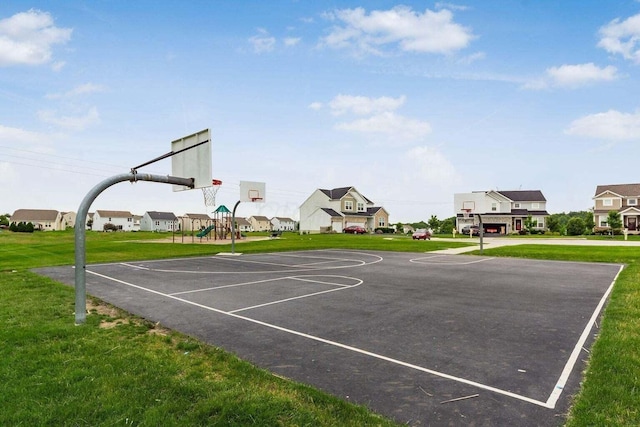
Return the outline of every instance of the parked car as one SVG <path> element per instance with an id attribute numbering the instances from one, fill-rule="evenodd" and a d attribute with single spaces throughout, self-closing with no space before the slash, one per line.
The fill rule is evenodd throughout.
<path id="1" fill-rule="evenodd" d="M 348 226 L 343 229 L 343 233 L 360 234 L 364 234 L 366 233 L 366 229 L 364 227 L 355 225 L 350 225 L 352 226 Z"/>
<path id="2" fill-rule="evenodd" d="M 431 234 L 429 230 L 425 229 L 417 229 L 412 235 L 412 239 L 414 240 L 418 240 L 422 239 L 423 240 L 430 240 L 431 236 Z"/>
<path id="3" fill-rule="evenodd" d="M 479 226 L 475 225 L 466 225 L 468 226 L 464 226 L 461 231 L 463 235 L 469 235 L 470 233 L 473 235 L 479 236 Z"/>

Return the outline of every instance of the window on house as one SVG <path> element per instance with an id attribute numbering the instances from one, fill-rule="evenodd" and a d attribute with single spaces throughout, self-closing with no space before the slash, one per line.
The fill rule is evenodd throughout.
<path id="1" fill-rule="evenodd" d="M 158 226 L 160 225 L 160 222 L 159 221 L 155 221 L 155 225 Z"/>
<path id="2" fill-rule="evenodd" d="M 353 209 L 353 202 L 351 201 L 345 201 L 345 210 L 348 211 L 352 211 Z"/>
<path id="3" fill-rule="evenodd" d="M 521 208 L 521 204 L 519 203 L 514 203 L 514 208 L 518 209 Z"/>
<path id="4" fill-rule="evenodd" d="M 491 206 L 491 210 L 493 211 L 497 211 L 497 203 L 492 203 Z"/>
<path id="5" fill-rule="evenodd" d="M 357 204 L 357 208 L 358 212 L 362 212 L 365 211 L 364 204 L 365 203 L 358 202 Z"/>
<path id="6" fill-rule="evenodd" d="M 601 220 L 600 222 L 600 226 L 602 227 L 606 227 L 607 225 L 607 221 L 605 220 Z"/>
<path id="7" fill-rule="evenodd" d="M 631 198 L 627 200 L 628 207 L 629 206 L 634 206 L 638 204 L 637 202 L 637 198 Z"/>
<path id="8" fill-rule="evenodd" d="M 613 199 L 604 199 L 602 200 L 603 206 L 613 206 Z"/>
<path id="9" fill-rule="evenodd" d="M 385 218 L 383 217 L 379 217 L 378 222 L 378 226 L 380 227 L 384 227 L 385 225 Z"/>
<path id="10" fill-rule="evenodd" d="M 128 223 L 129 222 L 132 222 L 132 218 L 127 218 Z"/>
<path id="11" fill-rule="evenodd" d="M 537 227 L 540 228 L 544 228 L 544 223 L 542 219 L 538 219 Z"/>
<path id="12" fill-rule="evenodd" d="M 533 208 L 531 209 L 538 209 L 540 208 L 540 204 L 538 203 L 532 203 L 531 207 Z"/>

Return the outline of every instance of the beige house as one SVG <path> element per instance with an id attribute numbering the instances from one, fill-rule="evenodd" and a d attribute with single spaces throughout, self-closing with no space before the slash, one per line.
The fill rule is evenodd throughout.
<path id="1" fill-rule="evenodd" d="M 269 219 L 267 217 L 263 216 L 250 216 L 249 221 L 254 232 L 255 231 L 271 231 L 271 223 Z"/>
<path id="2" fill-rule="evenodd" d="M 382 207 L 376 207 L 373 202 L 363 195 L 354 187 L 344 187 L 332 189 L 317 189 L 312 194 L 300 207 L 300 214 L 299 229 L 301 233 L 340 232 L 346 227 L 354 225 L 363 227 L 371 232 L 379 227 L 389 227 L 389 213 Z"/>
<path id="3" fill-rule="evenodd" d="M 622 221 L 623 227 L 627 229 L 630 234 L 640 234 L 640 184 L 618 184 L 614 185 L 598 185 L 593 198 L 594 202 L 593 214 L 596 227 L 601 228 L 608 228 L 607 219 L 610 211 L 615 211 L 619 213 Z"/>
<path id="4" fill-rule="evenodd" d="M 9 219 L 9 223 L 18 223 L 22 222 L 27 223 L 32 223 L 35 229 L 45 231 L 57 231 L 64 230 L 68 227 L 73 227 L 75 223 L 75 213 L 65 213 L 53 210 L 21 209 L 17 209 Z"/>
<path id="5" fill-rule="evenodd" d="M 249 232 L 254 231 L 252 227 L 252 225 L 250 221 L 245 218 L 236 218 L 236 224 L 238 231 L 243 232 Z"/>
<path id="6" fill-rule="evenodd" d="M 182 216 L 178 217 L 180 228 L 184 231 L 198 231 L 204 229 L 209 226 L 213 224 L 213 220 L 208 214 L 187 213 Z"/>

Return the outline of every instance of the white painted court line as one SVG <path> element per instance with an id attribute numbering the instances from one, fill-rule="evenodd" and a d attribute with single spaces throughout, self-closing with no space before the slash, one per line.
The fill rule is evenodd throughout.
<path id="1" fill-rule="evenodd" d="M 280 277 L 274 278 L 240 283 L 224 285 L 210 287 L 177 292 L 170 293 L 167 295 L 181 295 L 197 293 L 201 292 L 212 291 L 221 289 L 239 287 L 243 286 L 247 286 L 264 283 L 277 281 L 289 279 L 296 280 L 302 280 L 295 276 L 286 276 L 284 277 Z M 345 285 L 330 283 L 325 283 L 318 281 L 314 281 L 312 282 L 345 287 L 350 287 L 350 285 Z M 322 277 L 347 277 L 345 276 L 319 276 Z M 351 278 L 355 280 L 359 280 L 360 279 Z M 307 276 L 310 277 L 317 277 L 315 276 Z"/>
<path id="2" fill-rule="evenodd" d="M 184 299 L 177 296 L 168 294 L 147 288 L 94 272 L 87 270 L 87 273 L 128 286 L 178 301 L 210 311 L 236 318 L 294 335 L 309 339 L 381 360 L 429 374 L 489 391 L 523 401 L 540 406 L 549 408 L 548 403 L 483 384 L 430 369 L 355 347 L 297 331 L 254 319 L 231 312 L 220 310 Z"/>
<path id="3" fill-rule="evenodd" d="M 251 263 L 274 266 L 287 267 L 290 269 L 278 270 L 246 271 L 205 271 L 191 270 L 169 269 L 161 269 L 139 266 L 127 263 L 116 263 L 132 268 L 157 272 L 205 275 L 216 274 L 269 274 L 292 273 L 322 270 L 344 269 L 358 267 L 377 263 L 383 260 L 381 256 L 369 254 L 361 252 L 347 251 L 334 251 L 344 253 L 364 255 L 374 259 L 371 261 L 367 261 L 359 259 L 345 258 L 329 258 L 315 255 L 305 255 L 299 257 L 312 258 L 316 258 L 324 260 L 330 260 L 354 263 L 350 265 L 330 266 L 304 267 L 298 267 L 294 265 L 278 263 L 272 263 L 264 261 L 257 261 L 238 258 L 224 258 L 226 261 Z M 285 255 L 291 257 L 295 257 L 298 255 L 289 254 Z M 151 263 L 156 261 L 147 261 Z"/>
<path id="4" fill-rule="evenodd" d="M 551 394 L 547 400 L 546 406 L 550 408 L 554 408 L 563 390 L 570 375 L 574 368 L 584 344 L 598 317 L 619 275 L 625 267 L 621 265 L 618 272 L 603 296 L 600 300 L 589 321 L 585 327 L 558 380 Z"/>
<path id="5" fill-rule="evenodd" d="M 295 300 L 311 297 L 332 292 L 341 291 L 354 287 L 358 286 L 364 282 L 359 279 L 342 276 L 334 276 L 337 277 L 349 278 L 357 281 L 358 283 L 351 285 L 346 285 L 331 283 L 331 285 L 340 286 L 336 288 L 303 295 L 270 302 L 233 310 L 226 312 L 229 314 L 240 312 L 272 305 L 277 304 L 288 302 Z M 329 284 L 329 283 L 317 281 L 315 283 Z M 309 282 L 314 282 L 309 280 L 303 280 Z"/>
<path id="6" fill-rule="evenodd" d="M 479 263 L 489 261 L 495 259 L 495 257 L 491 257 L 478 259 L 464 262 L 460 261 L 460 256 L 456 255 L 451 255 L 444 254 L 440 255 L 436 255 L 425 257 L 410 259 L 409 262 L 420 264 L 427 264 L 450 265 L 454 266 L 463 265 L 467 265 Z M 444 257 L 450 258 L 458 261 L 451 262 L 434 260 L 433 262 L 429 260 L 431 260 Z"/>

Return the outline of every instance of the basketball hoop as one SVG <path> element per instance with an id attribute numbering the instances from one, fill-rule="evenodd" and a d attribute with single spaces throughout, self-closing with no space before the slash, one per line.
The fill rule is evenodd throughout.
<path id="1" fill-rule="evenodd" d="M 215 207 L 215 201 L 216 195 L 218 191 L 222 184 L 222 180 L 212 179 L 212 185 L 208 187 L 204 187 L 201 189 L 203 194 L 205 206 L 211 208 Z"/>
<path id="2" fill-rule="evenodd" d="M 472 218 L 471 209 L 461 209 L 463 213 L 463 217 L 467 219 Z"/>
<path id="3" fill-rule="evenodd" d="M 257 202 L 263 200 L 262 196 L 261 198 L 260 196 L 260 192 L 257 190 L 249 190 L 248 195 L 249 193 L 249 199 L 253 202 Z"/>

